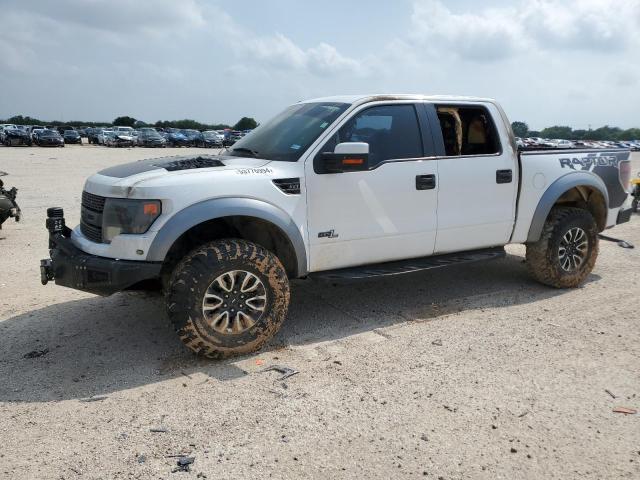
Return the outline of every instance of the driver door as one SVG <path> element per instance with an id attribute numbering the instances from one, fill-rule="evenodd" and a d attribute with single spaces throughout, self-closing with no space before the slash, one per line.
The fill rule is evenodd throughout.
<path id="1" fill-rule="evenodd" d="M 433 143 L 428 123 L 422 115 L 422 106 L 411 103 L 395 103 L 362 107 L 342 123 L 335 134 L 305 164 L 308 210 L 308 224 L 310 248 L 310 271 L 319 271 L 430 255 L 434 251 L 437 223 L 437 174 L 438 162 L 433 159 Z M 345 142 L 364 142 L 369 144 L 369 163 L 367 170 L 325 174 L 322 167 L 322 152 L 333 152 L 336 145 Z"/>

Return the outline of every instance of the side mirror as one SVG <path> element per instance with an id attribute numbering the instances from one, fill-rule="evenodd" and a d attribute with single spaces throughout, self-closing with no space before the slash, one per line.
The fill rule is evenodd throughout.
<path id="1" fill-rule="evenodd" d="M 325 152 L 321 154 L 322 164 L 326 173 L 339 173 L 351 171 L 364 171 L 369 169 L 369 144 L 362 142 L 344 142 L 336 145 L 334 152 Z"/>

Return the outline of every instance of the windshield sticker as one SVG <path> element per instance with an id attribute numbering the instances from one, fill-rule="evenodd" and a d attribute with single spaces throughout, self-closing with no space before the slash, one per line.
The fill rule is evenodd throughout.
<path id="1" fill-rule="evenodd" d="M 301 146 L 297 144 L 292 144 L 290 148 L 294 150 L 298 150 L 302 147 Z"/>
<path id="2" fill-rule="evenodd" d="M 321 129 L 323 129 L 327 127 L 329 123 L 327 122 L 323 122 L 320 126 Z"/>
<path id="3" fill-rule="evenodd" d="M 260 174 L 269 174 L 273 173 L 273 170 L 267 167 L 262 167 L 264 168 L 245 168 L 236 170 L 237 173 L 241 175 Z"/>

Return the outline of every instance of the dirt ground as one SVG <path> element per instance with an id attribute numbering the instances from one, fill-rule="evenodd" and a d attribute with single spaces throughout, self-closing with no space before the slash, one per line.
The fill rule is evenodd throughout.
<path id="1" fill-rule="evenodd" d="M 564 291 L 546 288 L 530 280 L 523 263 L 524 247 L 509 247 L 507 259 L 383 280 L 337 286 L 301 281 L 293 286 L 290 316 L 279 334 L 261 353 L 222 362 L 197 360 L 182 347 L 168 323 L 160 297 L 137 294 L 118 294 L 106 299 L 52 285 L 40 286 L 38 261 L 48 256 L 44 220 L 46 206 L 64 206 L 69 224 L 78 223 L 83 179 L 102 167 L 137 159 L 176 153 L 170 150 L 109 149 L 84 145 L 60 149 L 0 147 L 0 170 L 8 171 L 7 185 L 17 187 L 25 219 L 17 224 L 10 220 L 0 232 L 0 479 L 267 478 L 594 479 L 640 479 L 640 415 L 613 413 L 614 407 L 640 408 L 640 216 L 608 233 L 639 245 L 634 251 L 603 241 L 597 266 L 584 288 Z M 281 382 L 276 372 L 260 372 L 273 364 L 297 369 L 299 373 Z M 179 454 L 195 458 L 189 472 L 174 472 Z M 640 155 L 635 155 L 634 172 L 640 171 Z M 45 354 L 28 359 L 25 355 L 36 350 Z"/>

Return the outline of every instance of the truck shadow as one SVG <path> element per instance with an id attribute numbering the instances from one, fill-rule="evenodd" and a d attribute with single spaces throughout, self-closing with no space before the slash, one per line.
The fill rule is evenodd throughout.
<path id="1" fill-rule="evenodd" d="M 119 294 L 108 298 L 94 297 L 56 304 L 10 318 L 0 323 L 0 402 L 43 402 L 99 396 L 196 373 L 203 373 L 219 381 L 231 381 L 247 374 L 236 364 L 238 359 L 216 362 L 196 358 L 183 348 L 169 325 L 161 297 L 139 294 Z M 563 294 L 563 291 L 544 287 L 530 279 L 520 257 L 510 255 L 500 260 L 359 283 L 335 285 L 308 281 L 295 282 L 292 288 L 292 302 L 288 319 L 280 332 L 259 355 L 264 355 L 284 347 L 336 340 L 356 334 L 413 320 L 431 320 L 459 311 L 524 304 Z M 589 281 L 597 281 L 599 276 L 591 274 Z"/>

